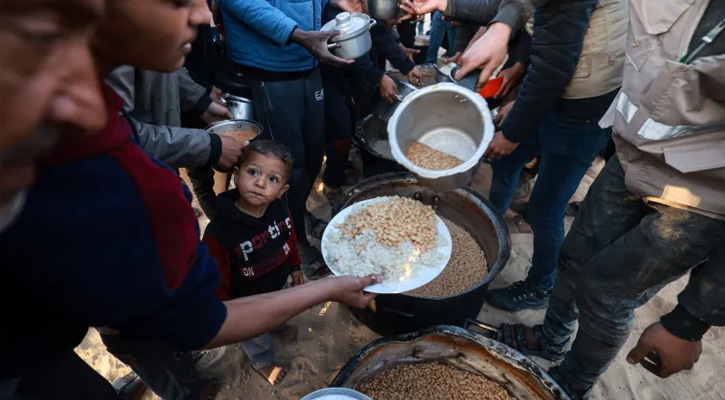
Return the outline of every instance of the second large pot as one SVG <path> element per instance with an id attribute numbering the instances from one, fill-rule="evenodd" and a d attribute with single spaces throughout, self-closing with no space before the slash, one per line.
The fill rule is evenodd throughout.
<path id="1" fill-rule="evenodd" d="M 372 177 L 363 181 L 346 191 L 332 209 L 333 216 L 351 204 L 379 196 L 397 196 L 414 198 L 434 207 L 438 215 L 451 221 L 468 231 L 485 253 L 489 270 L 487 276 L 480 282 L 465 292 L 440 298 L 422 298 L 409 296 L 404 294 L 378 295 L 369 307 L 362 310 L 350 309 L 356 318 L 375 332 L 383 336 L 408 332 L 440 324 L 463 325 L 467 318 L 476 318 L 483 304 L 489 283 L 500 273 L 510 257 L 511 246 L 509 233 L 505 222 L 486 199 L 469 188 L 461 188 L 451 192 L 439 193 L 423 185 L 410 173 L 392 173 Z"/>

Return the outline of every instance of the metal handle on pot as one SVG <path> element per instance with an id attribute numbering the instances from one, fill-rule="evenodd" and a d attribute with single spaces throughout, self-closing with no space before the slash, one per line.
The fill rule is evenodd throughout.
<path id="1" fill-rule="evenodd" d="M 378 21 L 373 18 L 372 17 L 369 21 L 370 25 L 369 23 L 369 28 L 370 28 L 374 27 L 377 23 L 377 22 Z"/>
<path id="2" fill-rule="evenodd" d="M 339 43 L 332 43 L 328 44 L 328 49 L 333 49 L 340 48 L 341 46 L 341 44 Z"/>
<path id="3" fill-rule="evenodd" d="M 464 324 L 464 329 L 471 330 L 469 328 L 471 324 L 477 327 L 490 332 L 493 333 L 492 338 L 496 338 L 498 336 L 499 332 L 498 328 L 477 320 L 469 318 L 467 318 Z M 484 335 L 487 336 L 489 335 Z"/>

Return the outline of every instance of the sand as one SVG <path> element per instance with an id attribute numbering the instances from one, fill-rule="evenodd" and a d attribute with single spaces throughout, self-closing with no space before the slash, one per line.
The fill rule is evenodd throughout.
<path id="1" fill-rule="evenodd" d="M 343 365 L 362 347 L 379 336 L 357 322 L 345 308 L 333 303 L 314 307 L 290 321 L 289 326 L 297 329 L 297 341 L 283 341 L 277 338 L 275 344 L 279 360 L 291 366 L 290 372 L 280 385 L 272 387 L 254 373 L 243 352 L 236 346 L 229 346 L 207 355 L 211 370 L 221 374 L 223 381 L 222 391 L 216 399 L 295 400 L 328 385 Z M 625 347 L 594 389 L 592 400 L 623 399 L 643 400 L 686 399 L 708 400 L 725 398 L 725 381 L 722 377 L 725 366 L 725 328 L 712 328 L 703 339 L 703 352 L 699 362 L 692 371 L 683 372 L 667 379 L 660 379 L 639 366 L 629 365 L 625 359 L 626 354 L 634 345 L 643 330 L 676 305 L 676 297 L 687 281 L 683 278 L 665 288 L 647 304 L 637 311 L 633 331 Z M 92 330 L 76 351 L 105 377 L 111 380 L 124 375 L 129 369 L 104 350 L 97 334 Z M 501 287 L 523 278 L 530 263 L 533 239 L 532 234 L 514 233 L 512 237 L 512 254 L 510 262 L 499 277 L 492 283 L 492 287 Z M 485 304 L 478 318 L 493 325 L 503 322 L 533 324 L 543 321 L 545 311 L 532 311 L 508 313 L 497 310 Z M 314 193 L 308 204 L 318 217 L 329 216 L 329 209 L 315 208 L 322 203 L 322 193 Z M 484 166 L 474 182 L 490 182 L 490 167 Z M 592 179 L 586 178 L 577 194 L 580 198 Z M 547 369 L 552 364 L 540 359 L 534 359 Z M 487 192 L 487 187 L 474 186 L 478 191 Z M 145 399 L 156 399 L 151 394 Z"/>

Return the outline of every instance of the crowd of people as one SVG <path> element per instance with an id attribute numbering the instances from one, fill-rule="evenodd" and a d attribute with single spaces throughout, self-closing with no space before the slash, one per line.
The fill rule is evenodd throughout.
<path id="1" fill-rule="evenodd" d="M 354 61 L 332 55 L 326 42 L 339 32 L 321 32 L 322 26 L 342 11 L 369 13 L 366 0 L 29 0 L 0 3 L 0 294 L 0 394 L 3 399 L 120 399 L 125 398 L 73 352 L 91 326 L 99 331 L 108 350 L 127 365 L 162 399 L 201 399 L 214 397 L 219 383 L 196 369 L 200 351 L 240 342 L 254 369 L 273 386 L 288 372 L 275 359 L 271 333 L 302 311 L 329 300 L 363 309 L 374 296 L 363 290 L 381 277 L 331 277 L 320 252 L 309 239 L 320 237 L 324 226 L 305 207 L 326 156 L 323 190 L 332 202 L 359 173 L 348 161 L 360 106 L 359 93 L 391 103 L 398 101 L 398 84 L 384 72 L 388 62 L 416 86 L 424 79 L 414 60 L 415 26 L 429 13 L 432 21 L 425 62 L 456 62 L 461 66 L 456 78 L 478 73 L 478 90 L 496 76 L 502 85 L 486 100 L 496 114 L 497 131 L 485 154 L 494 172 L 489 200 L 502 215 L 510 208 L 524 167 L 536 159 L 537 176 L 523 214 L 534 232 L 533 262 L 525 280 L 487 293 L 487 302 L 504 311 L 547 309 L 542 325 L 501 325 L 498 340 L 523 353 L 557 362 L 548 372 L 572 399 L 586 399 L 630 334 L 635 311 L 667 284 L 689 273 L 690 279 L 675 308 L 646 330 L 626 359 L 664 377 L 693 367 L 700 355 L 702 336 L 713 326 L 725 325 L 725 49 L 725 2 L 716 0 L 402 0 L 397 20 L 379 21 L 371 30 L 373 51 Z M 251 98 L 263 136 L 249 143 L 206 131 L 204 126 L 234 117 L 223 103 L 224 91 Z M 585 198 L 568 233 L 564 230 L 564 214 L 585 173 L 600 154 L 608 161 Z M 233 189 L 215 192 L 215 171 L 232 171 Z M 202 212 L 212 221 L 201 235 L 196 217 Z M 178 176 L 180 168 L 189 172 L 191 191 Z M 192 190 L 202 211 L 191 208 Z"/>

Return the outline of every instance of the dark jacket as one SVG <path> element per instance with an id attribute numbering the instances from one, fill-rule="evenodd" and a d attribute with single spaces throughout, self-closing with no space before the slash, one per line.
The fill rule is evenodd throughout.
<path id="1" fill-rule="evenodd" d="M 557 110 L 579 118 L 588 117 L 581 112 L 590 113 L 592 117 L 600 118 L 604 113 L 616 94 L 616 91 L 594 99 L 564 101 L 562 106 L 558 105 L 575 72 L 592 12 L 599 0 L 492 0 L 488 1 L 468 0 L 448 1 L 449 6 L 445 13 L 448 17 L 476 22 L 485 25 L 494 22 L 503 22 L 511 26 L 513 32 L 519 30 L 529 18 L 534 7 L 538 7 L 536 11 L 533 37 L 531 42 L 529 66 L 514 106 L 502 126 L 502 131 L 505 137 L 515 142 L 525 141 L 536 133 L 540 122 L 547 113 L 558 106 Z"/>
<path id="2" fill-rule="evenodd" d="M 216 216 L 206 229 L 202 240 L 208 245 L 211 255 L 217 260 L 222 278 L 216 294 L 222 300 L 281 290 L 286 282 L 290 272 L 300 270 L 301 261 L 297 245 L 297 240 L 291 217 L 283 200 L 276 200 L 269 205 L 263 217 L 256 218 L 245 213 L 238 209 L 235 204 L 239 197 L 238 191 L 233 189 L 218 196 Z"/>
<path id="3" fill-rule="evenodd" d="M 35 184 L 29 192 L 24 210 L 12 227 L 0 235 L 0 307 L 0 349 L 4 359 L 0 366 L 0 379 L 33 373 L 37 363 L 71 350 L 80 343 L 89 327 L 109 326 L 132 338 L 156 338 L 178 350 L 200 349 L 212 340 L 226 318 L 226 306 L 213 294 L 220 278 L 215 262 L 199 239 L 198 225 L 191 204 L 191 196 L 174 172 L 148 156 L 130 137 L 130 127 L 118 113 L 124 103 L 109 87 L 103 86 L 109 124 L 105 129 L 93 135 L 66 135 L 54 154 L 42 161 Z"/>

